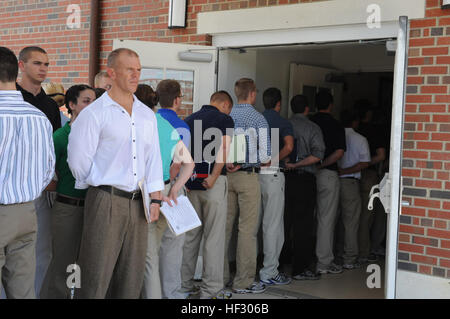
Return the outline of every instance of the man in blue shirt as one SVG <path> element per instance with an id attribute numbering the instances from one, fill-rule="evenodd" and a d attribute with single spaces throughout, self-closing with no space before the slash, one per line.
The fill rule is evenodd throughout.
<path id="1" fill-rule="evenodd" d="M 287 120 L 282 118 L 279 113 L 281 109 L 281 93 L 279 89 L 275 88 L 269 88 L 263 92 L 263 101 L 265 109 L 263 115 L 269 124 L 272 139 L 278 137 L 277 141 L 272 140 L 272 148 L 276 148 L 274 144 L 278 144 L 278 147 L 272 151 L 272 162 L 270 167 L 262 167 L 259 175 L 259 179 L 261 190 L 260 220 L 262 220 L 262 231 L 264 256 L 263 267 L 259 272 L 261 282 L 267 285 L 282 285 L 289 284 L 292 280 L 278 271 L 279 262 L 278 262 L 284 241 L 284 227 L 283 222 L 285 195 L 285 177 L 279 166 L 275 163 L 274 156 L 277 156 L 278 161 L 282 161 L 292 152 L 294 142 L 292 125 Z"/>
<path id="2" fill-rule="evenodd" d="M 257 259 L 256 253 L 259 210 L 261 195 L 258 178 L 258 174 L 261 166 L 268 166 L 270 162 L 270 148 L 269 127 L 263 115 L 254 108 L 256 97 L 256 87 L 253 80 L 246 78 L 242 78 L 235 83 L 235 93 L 239 102 L 234 106 L 230 114 L 235 124 L 235 135 L 245 135 L 247 146 L 246 159 L 243 165 L 227 164 L 229 189 L 228 196 L 228 208 L 226 232 L 226 242 L 224 270 L 224 282 L 231 285 L 228 260 L 228 249 L 232 234 L 234 222 L 238 215 L 238 235 L 236 254 L 236 274 L 232 284 L 233 292 L 238 293 L 263 293 L 267 287 L 261 282 L 254 282 L 256 273 Z"/>
<path id="3" fill-rule="evenodd" d="M 4 47 L 0 47 L 0 148 L 2 152 L 0 160 L 0 292 L 4 283 L 7 299 L 16 299 L 35 298 L 35 285 L 36 255 L 35 250 L 37 231 L 37 223 L 36 210 L 33 202 L 50 182 L 54 174 L 55 158 L 52 136 L 52 126 L 44 113 L 30 104 L 24 101 L 21 92 L 16 90 L 16 81 L 18 73 L 18 60 L 12 51 Z"/>
<path id="4" fill-rule="evenodd" d="M 184 298 L 184 295 L 179 292 L 181 288 L 181 275 L 180 271 L 182 262 L 183 247 L 185 239 L 185 234 L 176 237 L 168 227 L 164 233 L 161 243 L 160 254 L 160 273 L 163 298 L 175 299 Z M 156 91 L 161 109 L 157 112 L 175 128 L 188 149 L 190 141 L 190 133 L 189 126 L 176 115 L 180 109 L 182 102 L 181 86 L 176 80 L 163 80 L 157 86 Z M 172 173 L 173 167 L 170 175 L 178 175 Z"/>

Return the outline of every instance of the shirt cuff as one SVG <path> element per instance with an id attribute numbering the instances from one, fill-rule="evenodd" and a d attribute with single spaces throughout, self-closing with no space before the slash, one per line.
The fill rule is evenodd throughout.
<path id="1" fill-rule="evenodd" d="M 89 184 L 83 182 L 77 181 L 75 183 L 75 189 L 87 189 L 89 186 Z"/>
<path id="2" fill-rule="evenodd" d="M 155 181 L 147 183 L 147 187 L 146 187 L 148 192 L 150 193 L 164 190 L 164 184 L 163 180 L 158 180 L 160 181 Z"/>

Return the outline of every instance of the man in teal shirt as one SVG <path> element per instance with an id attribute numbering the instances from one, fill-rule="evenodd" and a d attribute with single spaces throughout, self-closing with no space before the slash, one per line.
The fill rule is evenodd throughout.
<path id="1" fill-rule="evenodd" d="M 165 187 L 163 195 L 168 197 L 176 203 L 176 199 L 185 184 L 190 177 L 195 166 L 188 150 L 182 141 L 176 129 L 167 121 L 160 114 L 156 113 L 159 139 Z M 149 225 L 147 256 L 146 259 L 146 268 L 144 276 L 144 283 L 141 296 L 146 299 L 161 299 L 162 295 L 160 274 L 159 267 L 159 253 L 162 237 L 167 227 L 167 223 L 162 213 L 158 221 Z M 144 84 L 140 84 L 135 94 L 138 99 L 152 109 L 158 102 L 157 95 L 150 86 Z M 181 164 L 179 175 L 175 181 L 171 181 L 176 177 L 170 174 L 172 162 L 177 166 Z"/>
<path id="2" fill-rule="evenodd" d="M 75 180 L 69 168 L 67 161 L 67 151 L 68 139 L 72 124 L 80 112 L 96 98 L 94 90 L 90 87 L 86 85 L 74 85 L 66 92 L 65 99 L 65 103 L 71 116 L 71 121 L 67 123 L 61 128 L 54 132 L 53 136 L 56 159 L 56 172 L 58 180 L 56 187 L 57 194 L 54 205 L 52 209 L 51 224 L 52 240 L 52 259 L 46 274 L 40 294 L 41 298 L 60 299 L 70 299 L 71 292 L 66 283 L 67 277 L 67 267 L 71 264 L 76 263 L 81 239 L 83 220 L 84 200 L 87 190 L 75 189 Z"/>

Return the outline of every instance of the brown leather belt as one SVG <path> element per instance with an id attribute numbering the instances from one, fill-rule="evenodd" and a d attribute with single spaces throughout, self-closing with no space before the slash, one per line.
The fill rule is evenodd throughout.
<path id="1" fill-rule="evenodd" d="M 124 191 L 114 187 L 106 185 L 101 185 L 97 187 L 102 190 L 117 196 L 123 197 L 132 200 L 137 200 L 142 198 L 142 195 L 140 191 L 132 192 L 130 192 Z"/>
<path id="2" fill-rule="evenodd" d="M 63 195 L 57 194 L 56 198 L 55 200 L 62 203 L 66 204 L 80 207 L 84 207 L 84 199 L 78 199 L 67 197 Z"/>

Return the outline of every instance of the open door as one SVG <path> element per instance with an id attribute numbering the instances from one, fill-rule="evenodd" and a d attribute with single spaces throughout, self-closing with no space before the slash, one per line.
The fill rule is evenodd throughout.
<path id="1" fill-rule="evenodd" d="M 216 85 L 216 63 L 217 57 L 216 48 L 211 46 L 190 45 L 158 42 L 126 40 L 117 40 L 113 40 L 113 49 L 124 48 L 128 48 L 137 52 L 140 58 L 142 69 L 140 82 L 148 84 L 154 89 L 161 80 L 166 79 L 173 79 L 179 81 L 182 88 L 183 102 L 181 116 L 187 116 L 189 108 L 194 112 L 200 109 L 202 105 L 209 104 L 209 99 L 212 93 L 214 93 Z"/>
<path id="2" fill-rule="evenodd" d="M 317 110 L 315 108 L 315 94 L 322 90 L 327 90 L 334 96 L 334 106 L 332 112 L 336 119 L 338 118 L 341 110 L 341 105 L 343 89 L 343 84 L 327 82 L 326 80 L 327 76 L 337 72 L 337 70 L 333 69 L 294 63 L 290 63 L 290 70 L 289 93 L 289 102 L 296 94 L 302 94 L 306 96 L 310 104 L 310 112 L 314 114 Z M 288 109 L 288 118 L 290 118 L 292 114 L 290 107 Z"/>
<path id="3" fill-rule="evenodd" d="M 389 170 L 384 187 L 388 187 L 385 191 L 387 198 L 384 205 L 387 216 L 386 260 L 385 269 L 385 296 L 388 300 L 396 298 L 397 265 L 399 222 L 399 215 L 401 214 L 402 192 L 401 174 L 402 162 L 402 148 L 405 104 L 408 49 L 408 17 L 400 17 L 399 24 L 399 31 L 397 41 L 396 59 L 394 69 L 393 105 L 391 133 L 390 154 Z"/>

